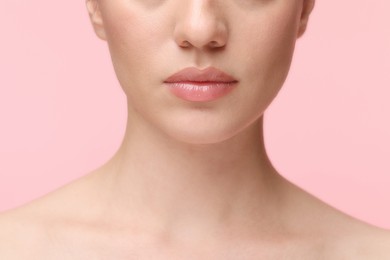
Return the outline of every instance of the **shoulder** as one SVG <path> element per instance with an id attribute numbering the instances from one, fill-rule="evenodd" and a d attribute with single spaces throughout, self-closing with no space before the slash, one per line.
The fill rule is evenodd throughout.
<path id="1" fill-rule="evenodd" d="M 314 196 L 306 192 L 298 192 L 294 191 L 297 196 L 290 196 L 294 206 L 300 209 L 292 219 L 295 220 L 294 225 L 295 229 L 301 231 L 297 234 L 303 234 L 302 237 L 309 237 L 305 240 L 308 245 L 310 254 L 318 256 L 315 259 L 352 259 L 356 260 L 365 259 L 386 260 L 390 259 L 390 231 L 360 220 L 328 204 Z"/>
<path id="2" fill-rule="evenodd" d="M 40 254 L 38 253 L 42 250 L 45 239 L 44 233 L 40 227 L 27 219 L 21 217 L 13 211 L 5 212 L 0 214 L 0 259 L 5 259 L 9 260 L 18 259 L 31 259 Z"/>
<path id="3" fill-rule="evenodd" d="M 354 254 L 356 255 L 356 259 L 374 259 L 381 260 L 390 259 L 390 231 L 374 227 L 369 227 L 354 238 L 351 238 L 349 242 L 350 246 L 353 250 Z"/>
<path id="4" fill-rule="evenodd" d="M 82 229 L 75 229 L 73 223 L 70 223 L 66 216 L 60 217 L 58 213 L 54 213 L 57 208 L 49 207 L 44 207 L 40 201 L 22 206 L 6 212 L 0 213 L 0 259 L 14 260 L 27 259 L 59 259 L 75 259 L 71 246 L 77 241 L 82 241 L 81 237 Z"/>
<path id="5" fill-rule="evenodd" d="M 0 260 L 5 259 L 9 260 L 32 259 L 64 259 L 64 255 L 68 259 L 73 259 L 83 250 L 92 244 L 92 242 L 99 239 L 107 243 L 108 237 L 92 230 L 95 226 L 100 227 L 96 222 L 97 211 L 91 202 L 95 197 L 88 185 L 84 185 L 86 177 L 59 188 L 58 189 L 39 198 L 12 209 L 4 212 L 0 212 Z M 84 205 L 89 205 L 87 209 Z"/>
<path id="6" fill-rule="evenodd" d="M 56 257 L 47 257 L 56 253 L 58 246 L 58 239 L 56 236 L 56 230 L 62 228 L 63 218 L 67 216 L 66 212 L 70 212 L 69 208 L 76 203 L 72 203 L 69 198 L 73 198 L 72 193 L 73 189 L 62 187 L 39 198 L 4 212 L 0 212 L 0 259 L 5 259 L 9 260 L 18 259 L 56 259 Z"/>
<path id="7" fill-rule="evenodd" d="M 333 231 L 321 233 L 311 237 L 311 239 L 303 239 L 302 254 L 298 257 L 291 259 L 325 259 L 342 260 L 346 259 L 361 260 L 390 260 L 390 231 L 378 228 L 365 223 L 361 223 L 360 226 L 356 226 L 354 230 L 345 231 Z M 329 226 L 329 230 L 333 229 Z"/>
<path id="8" fill-rule="evenodd" d="M 382 260 L 386 260 L 390 259 L 390 231 L 362 222 L 347 233 L 342 234 L 338 237 L 332 238 L 328 238 L 324 246 L 327 258 L 332 259 L 349 259 L 364 260 L 369 259 Z"/>

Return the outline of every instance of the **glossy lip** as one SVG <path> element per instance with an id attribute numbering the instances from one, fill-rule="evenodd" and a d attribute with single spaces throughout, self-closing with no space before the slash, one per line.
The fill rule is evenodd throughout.
<path id="1" fill-rule="evenodd" d="M 165 80 L 164 83 L 168 86 L 171 93 L 180 98 L 187 101 L 206 102 L 215 100 L 226 95 L 236 86 L 237 80 L 231 76 L 213 67 L 209 67 L 203 70 L 200 70 L 194 67 L 186 68 L 174 74 Z"/>

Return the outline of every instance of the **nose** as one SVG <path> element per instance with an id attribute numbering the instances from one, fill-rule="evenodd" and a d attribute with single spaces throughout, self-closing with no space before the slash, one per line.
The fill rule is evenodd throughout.
<path id="1" fill-rule="evenodd" d="M 228 31 L 227 26 L 222 17 L 222 7 L 219 3 L 223 1 L 211 0 L 189 0 L 185 1 L 181 0 L 181 6 L 175 26 L 174 34 L 174 38 L 177 44 L 181 47 L 188 47 L 192 46 L 199 49 L 206 48 L 215 48 L 224 47 L 226 44 L 228 36 Z"/>

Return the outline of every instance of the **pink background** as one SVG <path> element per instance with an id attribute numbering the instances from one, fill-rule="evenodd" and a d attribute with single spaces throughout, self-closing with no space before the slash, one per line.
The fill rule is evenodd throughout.
<path id="1" fill-rule="evenodd" d="M 369 1 L 365 0 L 317 0 L 307 33 L 298 43 L 291 71 L 284 87 L 266 113 L 265 126 L 266 144 L 272 161 L 281 174 L 309 192 L 335 207 L 357 218 L 378 226 L 390 228 L 390 21 L 389 14 L 390 4 L 388 0 Z M 0 0 L 0 211 L 16 207 L 41 196 L 99 167 L 113 155 L 119 146 L 123 136 L 126 122 L 126 99 L 115 77 L 106 43 L 96 37 L 89 22 L 84 1 L 28 1 Z"/>

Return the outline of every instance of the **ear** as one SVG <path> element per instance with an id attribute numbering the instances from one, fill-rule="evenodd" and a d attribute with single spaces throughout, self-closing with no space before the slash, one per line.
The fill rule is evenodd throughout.
<path id="1" fill-rule="evenodd" d="M 306 30 L 309 18 L 310 15 L 313 9 L 315 4 L 315 0 L 302 0 L 302 5 L 303 3 L 301 16 L 300 20 L 298 33 L 297 38 L 299 38 L 303 35 Z"/>
<path id="2" fill-rule="evenodd" d="M 103 21 L 101 13 L 99 0 L 86 0 L 86 5 L 89 15 L 92 24 L 95 32 L 97 36 L 101 39 L 107 41 L 106 36 L 103 24 Z"/>

